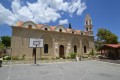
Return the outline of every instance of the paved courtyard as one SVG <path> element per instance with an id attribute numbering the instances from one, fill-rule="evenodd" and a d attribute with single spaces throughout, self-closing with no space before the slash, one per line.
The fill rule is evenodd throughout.
<path id="1" fill-rule="evenodd" d="M 48 64 L 42 63 L 40 64 L 36 66 L 37 65 L 29 64 L 19 64 L 13 65 L 13 63 L 10 67 L 10 65 L 2 65 L 4 66 L 0 68 L 0 80 L 120 80 L 120 64 L 111 63 L 99 61 L 93 60 L 89 60 L 91 61 L 83 61 L 75 62 L 55 63 L 46 63 Z"/>

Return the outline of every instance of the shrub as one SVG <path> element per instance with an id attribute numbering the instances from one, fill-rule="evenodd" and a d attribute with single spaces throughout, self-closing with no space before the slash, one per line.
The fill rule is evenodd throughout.
<path id="1" fill-rule="evenodd" d="M 92 49 L 89 54 L 90 57 L 94 57 L 95 52 L 94 51 L 93 49 Z"/>
<path id="2" fill-rule="evenodd" d="M 88 58 L 90 56 L 86 55 L 82 55 L 82 58 Z"/>
<path id="3" fill-rule="evenodd" d="M 17 54 L 16 56 L 12 56 L 12 59 L 15 60 L 19 60 L 19 56 Z"/>
<path id="4" fill-rule="evenodd" d="M 59 57 L 56 57 L 56 59 L 59 59 Z"/>
<path id="5" fill-rule="evenodd" d="M 92 48 L 92 51 L 90 51 L 89 55 L 94 56 L 94 50 Z"/>
<path id="6" fill-rule="evenodd" d="M 11 60 L 11 57 L 9 56 L 5 56 L 4 55 L 3 60 Z"/>
<path id="7" fill-rule="evenodd" d="M 22 59 L 25 59 L 25 56 L 27 55 L 23 54 L 22 57 Z"/>
<path id="8" fill-rule="evenodd" d="M 66 56 L 66 59 L 70 59 L 70 56 Z"/>
<path id="9" fill-rule="evenodd" d="M 76 57 L 76 53 L 70 53 L 70 57 L 71 59 L 75 59 Z"/>
<path id="10" fill-rule="evenodd" d="M 1 50 L 4 49 L 4 45 L 0 42 L 0 48 Z"/>

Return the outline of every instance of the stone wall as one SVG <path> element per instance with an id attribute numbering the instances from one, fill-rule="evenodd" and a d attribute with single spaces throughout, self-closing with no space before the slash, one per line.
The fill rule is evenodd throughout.
<path id="1" fill-rule="evenodd" d="M 44 39 L 44 44 L 48 44 L 49 45 L 49 49 L 48 54 L 45 54 L 44 52 L 44 48 L 37 48 L 37 58 L 54 58 L 59 57 L 59 49 L 60 45 L 63 45 L 64 47 L 64 51 L 65 57 L 70 55 L 69 54 L 70 52 L 74 52 L 74 45 L 78 46 L 77 47 L 77 54 L 81 55 L 84 52 L 83 49 L 85 45 L 87 48 L 87 52 L 88 52 L 92 49 L 94 49 L 94 37 L 92 36 L 82 35 L 69 33 L 50 31 L 41 30 L 37 29 L 31 29 L 25 28 L 13 27 L 12 35 L 12 39 L 11 44 L 13 56 L 18 55 L 16 56 L 21 56 L 25 54 L 27 58 L 32 58 L 33 48 L 29 48 L 29 39 L 32 38 L 40 38 Z"/>

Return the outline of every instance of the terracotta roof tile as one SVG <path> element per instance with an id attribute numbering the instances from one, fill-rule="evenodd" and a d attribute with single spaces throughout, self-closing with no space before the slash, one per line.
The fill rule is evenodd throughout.
<path id="1" fill-rule="evenodd" d="M 17 25 L 15 26 L 22 27 L 22 24 L 25 22 L 19 21 L 15 24 Z M 43 26 L 45 25 L 43 24 L 36 24 L 37 28 L 39 29 Z M 53 32 L 55 30 L 56 26 L 49 26 Z M 81 31 L 79 30 L 75 30 L 76 32 L 76 34 L 80 34 Z M 65 33 L 69 33 L 70 29 L 71 30 L 73 29 L 66 28 L 67 32 Z M 87 33 L 86 32 L 86 34 L 87 34 Z"/>
<path id="2" fill-rule="evenodd" d="M 78 33 L 76 34 L 80 34 L 81 31 L 79 30 L 74 30 Z"/>
<path id="3" fill-rule="evenodd" d="M 110 47 L 115 48 L 120 48 L 120 44 L 106 44 L 104 45 Z"/>
<path id="4" fill-rule="evenodd" d="M 45 25 L 41 24 L 36 24 L 37 28 L 39 29 L 43 26 Z"/>
<path id="5" fill-rule="evenodd" d="M 20 21 L 19 20 L 16 24 L 16 26 L 21 27 L 24 22 Z"/>
<path id="6" fill-rule="evenodd" d="M 54 31 L 54 29 L 57 27 L 55 26 L 50 26 L 51 30 Z"/>
<path id="7" fill-rule="evenodd" d="M 68 33 L 71 29 L 67 28 L 68 29 L 66 29 Z"/>

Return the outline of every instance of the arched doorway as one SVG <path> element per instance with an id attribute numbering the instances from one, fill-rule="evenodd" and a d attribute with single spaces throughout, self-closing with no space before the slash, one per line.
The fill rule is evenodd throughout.
<path id="1" fill-rule="evenodd" d="M 82 41 L 83 51 L 85 53 L 87 53 L 89 49 L 89 42 L 85 37 Z"/>
<path id="2" fill-rule="evenodd" d="M 64 47 L 65 46 L 61 45 L 59 47 L 59 56 L 60 58 L 64 58 L 65 57 L 64 54 Z"/>
<path id="3" fill-rule="evenodd" d="M 86 46 L 84 46 L 84 53 L 87 53 Z"/>
<path id="4" fill-rule="evenodd" d="M 75 44 L 74 49 L 74 53 L 77 53 L 77 46 Z"/>
<path id="5" fill-rule="evenodd" d="M 73 53 L 75 53 L 79 54 L 80 46 L 79 39 L 75 37 L 71 40 L 71 42 L 72 46 L 71 44 L 72 49 L 71 49 Z"/>
<path id="6" fill-rule="evenodd" d="M 48 52 L 49 47 L 48 44 L 44 44 L 44 53 L 47 54 Z"/>

